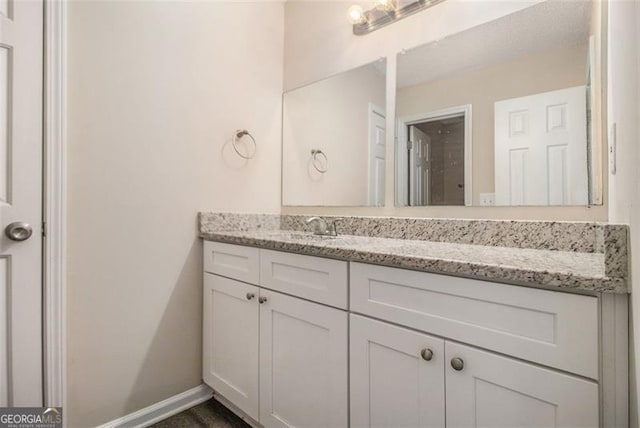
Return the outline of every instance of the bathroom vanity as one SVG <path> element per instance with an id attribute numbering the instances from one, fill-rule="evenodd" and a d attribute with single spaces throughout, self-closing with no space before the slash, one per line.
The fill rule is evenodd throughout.
<path id="1" fill-rule="evenodd" d="M 606 2 L 553 2 L 548 1 L 457 33 L 435 20 L 445 33 L 416 47 L 411 36 L 370 51 L 369 62 L 306 79 L 303 86 L 290 85 L 283 96 L 282 216 L 200 214 L 200 232 L 204 242 L 204 379 L 226 403 L 253 424 L 268 427 L 628 427 L 628 298 L 627 227 L 595 222 L 534 222 L 382 217 L 390 213 L 419 216 L 474 216 L 467 208 L 498 205 L 492 213 L 501 218 L 515 218 L 509 207 L 533 207 L 532 218 L 606 218 L 605 191 L 607 165 L 606 78 Z M 317 230 L 338 230 L 338 237 L 316 236 L 298 213 L 353 213 L 351 206 L 385 207 L 373 217 L 349 217 L 316 221 Z"/>
<path id="2" fill-rule="evenodd" d="M 607 254 L 357 236 L 322 237 L 298 230 L 240 227 L 224 230 L 209 230 L 200 223 L 204 246 L 204 328 L 203 379 L 225 403 L 252 424 L 268 427 L 310 426 L 327 427 L 383 427 L 556 426 L 607 427 L 627 424 L 627 298 L 625 281 L 606 275 L 606 257 L 614 264 L 615 255 Z M 622 243 L 604 239 L 606 245 L 619 248 Z"/>

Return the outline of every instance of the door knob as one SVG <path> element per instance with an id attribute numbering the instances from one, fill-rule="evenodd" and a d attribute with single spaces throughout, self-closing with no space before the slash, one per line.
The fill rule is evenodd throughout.
<path id="1" fill-rule="evenodd" d="M 456 357 L 451 359 L 451 365 L 454 370 L 459 371 L 463 370 L 464 366 L 464 362 L 462 358 Z"/>
<path id="2" fill-rule="evenodd" d="M 266 302 L 267 302 L 268 298 L 267 300 L 267 297 L 259 297 L 259 303 L 262 304 Z"/>
<path id="3" fill-rule="evenodd" d="M 31 226 L 27 223 L 23 222 L 14 222 L 5 227 L 5 233 L 8 238 L 15 241 L 24 241 L 28 239 L 32 236 L 33 231 Z"/>
<path id="4" fill-rule="evenodd" d="M 250 292 L 246 293 L 246 296 L 247 300 L 251 300 L 255 297 L 255 293 L 248 293 Z"/>

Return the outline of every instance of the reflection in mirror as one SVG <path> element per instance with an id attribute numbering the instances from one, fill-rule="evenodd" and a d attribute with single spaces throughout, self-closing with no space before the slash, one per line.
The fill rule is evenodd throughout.
<path id="1" fill-rule="evenodd" d="M 386 59 L 378 61 L 285 93 L 283 103 L 283 205 L 308 206 L 384 206 L 385 188 L 385 117 Z"/>
<path id="2" fill-rule="evenodd" d="M 549 0 L 500 19 L 398 55 L 396 106 L 396 204 L 401 206 L 448 205 L 584 205 L 601 203 L 603 148 L 601 53 L 602 49 L 600 1 L 553 2 Z"/>

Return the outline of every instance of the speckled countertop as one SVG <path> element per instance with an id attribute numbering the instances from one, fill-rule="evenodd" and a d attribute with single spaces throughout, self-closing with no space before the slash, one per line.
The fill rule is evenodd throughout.
<path id="1" fill-rule="evenodd" d="M 581 252 L 509 247 L 391 238 L 375 238 L 363 236 L 343 235 L 334 238 L 315 236 L 308 232 L 268 228 L 237 230 L 206 230 L 201 229 L 200 235 L 203 239 L 297 253 L 418 270 L 429 272 L 502 282 L 518 285 L 583 293 L 627 293 L 626 275 L 617 277 L 606 276 L 605 252 Z"/>

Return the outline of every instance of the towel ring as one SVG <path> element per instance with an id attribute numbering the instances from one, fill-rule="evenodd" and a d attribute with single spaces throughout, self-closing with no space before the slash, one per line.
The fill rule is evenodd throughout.
<path id="1" fill-rule="evenodd" d="M 241 157 L 245 159 L 251 159 L 255 156 L 256 152 L 257 146 L 256 142 L 253 136 L 246 130 L 236 130 L 232 138 L 232 145 L 236 153 Z M 248 136 L 252 142 L 253 150 L 249 151 L 250 154 L 245 155 L 238 149 L 237 145 L 237 141 L 245 136 Z"/>
<path id="2" fill-rule="evenodd" d="M 328 159 L 325 153 L 318 149 L 311 149 L 312 161 L 312 165 L 319 173 L 323 174 L 328 171 Z M 324 161 L 320 160 L 324 157 Z M 322 165 L 324 162 L 324 168 Z"/>

